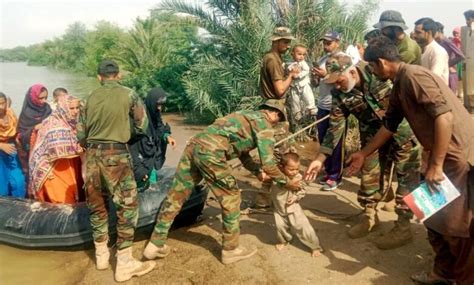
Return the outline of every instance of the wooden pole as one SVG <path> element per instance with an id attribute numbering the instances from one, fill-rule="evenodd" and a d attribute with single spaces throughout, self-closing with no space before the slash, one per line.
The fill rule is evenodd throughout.
<path id="1" fill-rule="evenodd" d="M 464 26 L 461 30 L 462 50 L 465 56 L 465 60 L 463 64 L 463 72 L 462 76 L 463 86 L 464 100 L 464 104 L 467 110 L 472 114 L 474 114 L 474 24 L 472 24 L 471 27 Z"/>

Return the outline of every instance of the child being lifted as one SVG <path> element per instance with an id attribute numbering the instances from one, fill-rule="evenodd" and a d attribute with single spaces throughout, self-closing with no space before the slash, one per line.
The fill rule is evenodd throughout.
<path id="1" fill-rule="evenodd" d="M 305 60 L 305 57 L 307 53 L 307 48 L 301 44 L 296 44 L 293 48 L 291 54 L 294 61 L 289 64 L 287 68 L 291 71 L 294 67 L 298 67 L 301 70 L 298 76 L 292 81 L 289 92 L 289 103 L 291 110 L 291 117 L 299 122 L 304 115 L 315 116 L 317 111 L 315 103 L 315 100 L 310 81 L 310 70 L 309 66 Z"/>

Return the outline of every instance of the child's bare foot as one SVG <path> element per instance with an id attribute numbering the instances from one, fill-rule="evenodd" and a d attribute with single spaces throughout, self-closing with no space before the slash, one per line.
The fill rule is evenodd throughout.
<path id="1" fill-rule="evenodd" d="M 276 249 L 279 251 L 283 250 L 288 244 L 289 243 L 279 243 L 275 245 Z"/>
<path id="2" fill-rule="evenodd" d="M 314 250 L 313 249 L 311 256 L 313 257 L 317 257 L 321 256 L 321 253 L 322 251 L 318 249 Z"/>

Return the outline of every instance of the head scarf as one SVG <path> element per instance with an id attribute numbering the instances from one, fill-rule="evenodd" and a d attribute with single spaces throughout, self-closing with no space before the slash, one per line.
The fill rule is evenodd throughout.
<path id="1" fill-rule="evenodd" d="M 39 95 L 41 94 L 41 90 L 48 90 L 41 84 L 36 84 L 30 87 L 25 97 L 19 119 L 18 131 L 20 136 L 20 142 L 22 146 L 25 151 L 29 151 L 29 146 L 31 135 L 33 131 L 35 126 L 43 121 L 47 117 L 51 114 L 51 109 L 49 104 L 45 103 L 41 104 L 39 101 Z"/>
<path id="2" fill-rule="evenodd" d="M 6 96 L 2 93 L 0 92 L 1 93 L 0 98 L 4 98 L 6 101 L 5 117 L 5 121 L 4 123 L 0 123 L 0 142 L 2 143 L 7 142 L 13 139 L 16 134 L 17 122 L 17 118 L 12 110 L 8 106 L 8 100 Z"/>
<path id="3" fill-rule="evenodd" d="M 166 102 L 167 96 L 165 92 L 162 88 L 157 87 L 150 90 L 146 98 L 145 99 L 145 105 L 149 116 L 149 120 L 152 122 L 154 129 L 156 129 L 161 125 L 163 124 L 161 116 L 161 112 L 157 109 L 157 104 L 163 104 Z"/>
<path id="4" fill-rule="evenodd" d="M 44 120 L 40 129 L 39 128 L 37 139 L 31 155 L 29 166 L 29 193 L 35 194 L 41 189 L 44 182 L 54 165 L 54 161 L 60 159 L 77 157 L 82 151 L 76 136 L 76 119 L 71 116 L 69 112 L 69 105 L 74 101 L 79 99 L 67 94 L 64 99 L 59 101 L 57 109 L 50 116 Z"/>
<path id="5" fill-rule="evenodd" d="M 166 133 L 170 134 L 171 132 L 169 125 L 164 123 L 161 116 L 161 112 L 157 108 L 157 104 L 163 104 L 166 102 L 167 96 L 164 90 L 160 87 L 151 89 L 145 99 L 145 104 L 147 111 L 147 115 L 151 123 L 148 128 L 148 134 L 152 137 L 156 150 L 154 155 L 155 159 L 154 164 L 154 168 L 158 170 L 163 166 L 165 159 L 166 152 L 167 146 L 167 142 L 163 135 Z"/>

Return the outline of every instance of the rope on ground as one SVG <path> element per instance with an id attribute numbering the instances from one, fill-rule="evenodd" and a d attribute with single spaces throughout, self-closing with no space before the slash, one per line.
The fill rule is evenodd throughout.
<path id="1" fill-rule="evenodd" d="M 310 207 L 306 205 L 300 204 L 303 208 L 309 210 L 320 213 L 327 216 L 331 216 L 333 219 L 338 220 L 344 220 L 352 218 L 360 215 L 364 212 L 362 208 L 358 205 L 353 202 L 348 198 L 340 193 L 334 192 L 336 194 L 341 197 L 349 203 L 359 210 L 358 212 L 353 214 L 341 213 L 336 213 L 328 211 L 313 207 Z M 248 215 L 251 214 L 263 214 L 272 215 L 273 213 L 272 211 L 264 210 L 249 208 L 244 214 Z M 262 193 L 262 191 L 251 189 L 241 189 L 242 192 L 249 192 Z"/>

